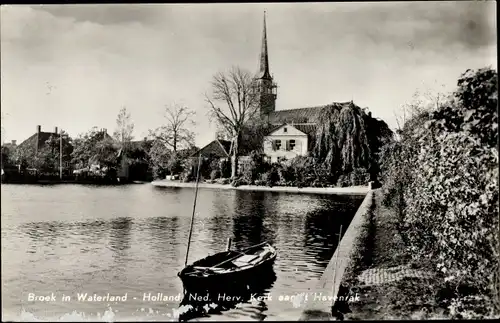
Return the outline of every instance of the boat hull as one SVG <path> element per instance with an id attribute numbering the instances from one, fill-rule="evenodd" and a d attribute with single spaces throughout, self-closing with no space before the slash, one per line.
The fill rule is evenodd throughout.
<path id="1" fill-rule="evenodd" d="M 260 274 L 268 274 L 268 272 L 273 266 L 276 257 L 274 257 L 265 261 L 258 265 L 245 270 L 238 271 L 221 274 L 210 275 L 205 277 L 201 276 L 193 276 L 183 275 L 181 271 L 179 275 L 183 283 L 184 288 L 188 290 L 216 290 L 222 287 L 227 288 L 233 285 L 238 288 L 245 284 L 249 280 L 256 280 Z"/>
<path id="2" fill-rule="evenodd" d="M 216 290 L 223 286 L 244 286 L 246 282 L 254 280 L 260 275 L 266 275 L 273 265 L 277 256 L 276 250 L 266 242 L 258 245 L 248 248 L 243 251 L 232 250 L 218 253 L 199 260 L 183 269 L 178 275 L 182 280 L 185 290 Z"/>

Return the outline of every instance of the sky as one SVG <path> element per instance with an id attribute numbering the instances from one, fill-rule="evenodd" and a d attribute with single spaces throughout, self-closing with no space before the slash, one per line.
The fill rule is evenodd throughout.
<path id="1" fill-rule="evenodd" d="M 0 10 L 1 44 L 1 90 L 2 140 L 21 142 L 34 133 L 38 124 L 45 131 L 52 131 L 57 126 L 76 136 L 96 126 L 113 132 L 119 110 L 126 106 L 135 125 L 134 138 L 140 141 L 150 130 L 162 125 L 165 106 L 176 104 L 184 105 L 196 112 L 196 144 L 201 147 L 214 139 L 215 127 L 208 119 L 204 94 L 210 91 L 210 81 L 215 73 L 239 66 L 253 73 L 258 69 L 263 23 L 263 13 L 266 9 L 268 47 L 270 68 L 278 87 L 277 110 L 300 108 L 353 100 L 359 107 L 368 107 L 373 116 L 385 120 L 391 128 L 396 128 L 396 118 L 404 104 L 410 102 L 415 91 L 435 93 L 453 91 L 460 75 L 466 70 L 489 66 L 496 69 L 496 7 L 494 1 L 448 2 L 433 2 L 307 3 L 76 5 L 3 5 Z"/>

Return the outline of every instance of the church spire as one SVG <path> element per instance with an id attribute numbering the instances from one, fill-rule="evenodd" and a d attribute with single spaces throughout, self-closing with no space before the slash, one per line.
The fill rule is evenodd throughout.
<path id="1" fill-rule="evenodd" d="M 260 56 L 260 63 L 259 78 L 264 79 L 271 79 L 271 76 L 269 70 L 269 64 L 268 51 L 267 42 L 266 21 L 266 13 L 264 10 L 263 31 L 262 40 L 262 44 Z"/>

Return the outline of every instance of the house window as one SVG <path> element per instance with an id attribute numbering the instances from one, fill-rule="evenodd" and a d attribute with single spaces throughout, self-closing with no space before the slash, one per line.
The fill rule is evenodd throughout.
<path id="1" fill-rule="evenodd" d="M 281 140 L 275 140 L 274 143 L 275 150 L 281 150 Z"/>
<path id="2" fill-rule="evenodd" d="M 284 127 L 283 132 L 286 133 L 287 133 L 287 129 L 288 128 Z"/>
<path id="3" fill-rule="evenodd" d="M 296 144 L 295 140 L 290 140 L 289 143 L 289 150 L 292 150 L 293 151 L 296 145 Z"/>

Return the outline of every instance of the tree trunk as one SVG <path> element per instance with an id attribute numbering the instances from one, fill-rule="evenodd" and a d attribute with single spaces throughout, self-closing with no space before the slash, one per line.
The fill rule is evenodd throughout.
<path id="1" fill-rule="evenodd" d="M 234 140 L 233 148 L 232 152 L 231 165 L 231 178 L 236 178 L 238 174 L 238 161 L 239 137 L 239 133 Z"/>

